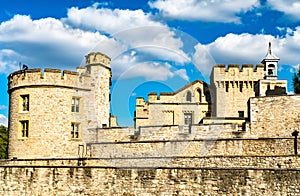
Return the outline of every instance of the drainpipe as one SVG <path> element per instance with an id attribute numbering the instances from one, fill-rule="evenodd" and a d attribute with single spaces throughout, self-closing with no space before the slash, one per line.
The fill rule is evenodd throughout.
<path id="1" fill-rule="evenodd" d="M 299 131 L 295 130 L 292 134 L 293 137 L 294 135 L 294 154 L 297 155 L 298 154 L 297 149 L 298 148 L 297 145 L 297 137 L 299 133 Z"/>

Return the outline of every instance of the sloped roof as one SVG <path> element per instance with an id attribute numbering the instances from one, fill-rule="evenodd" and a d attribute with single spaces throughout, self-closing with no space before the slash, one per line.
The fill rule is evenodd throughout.
<path id="1" fill-rule="evenodd" d="M 269 42 L 269 45 L 268 52 L 265 57 L 262 61 L 262 63 L 266 61 L 267 60 L 274 60 L 279 61 L 280 60 L 273 52 L 272 54 L 271 46 L 271 42 Z"/>
<path id="2" fill-rule="evenodd" d="M 184 90 L 193 85 L 197 83 L 200 83 L 206 86 L 207 86 L 207 83 L 204 82 L 200 80 L 196 80 L 194 81 L 189 83 L 183 87 L 174 92 L 161 92 L 160 95 L 174 95 Z M 148 96 L 150 94 L 149 92 Z"/>

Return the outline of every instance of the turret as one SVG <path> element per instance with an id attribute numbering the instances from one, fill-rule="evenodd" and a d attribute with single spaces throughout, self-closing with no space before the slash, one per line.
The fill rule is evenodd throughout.
<path id="1" fill-rule="evenodd" d="M 92 125 L 95 127 L 108 127 L 110 123 L 109 124 L 110 118 L 110 93 L 111 79 L 112 75 L 111 72 L 110 63 L 111 59 L 106 55 L 99 52 L 93 52 L 86 55 L 86 63 L 85 68 L 86 66 L 87 73 L 91 74 L 92 80 L 91 86 L 92 90 L 92 95 L 89 99 L 91 104 L 92 102 L 94 106 L 92 111 L 90 113 L 90 118 L 95 120 L 96 124 Z"/>
<path id="2" fill-rule="evenodd" d="M 59 158 L 63 157 L 74 158 L 79 156 L 80 147 L 84 146 L 86 142 L 90 141 L 89 136 L 86 132 L 91 129 L 100 127 L 117 126 L 116 119 L 110 115 L 110 82 L 111 78 L 110 59 L 108 56 L 98 53 L 91 53 L 86 56 L 86 65 L 78 67 L 76 72 L 66 70 L 62 71 L 57 69 L 34 69 L 17 71 L 9 75 L 8 80 L 8 90 L 10 102 L 9 121 L 9 158 Z M 110 124 L 110 116 L 114 121 Z"/>
<path id="3" fill-rule="evenodd" d="M 110 64 L 111 60 L 108 56 L 99 52 L 93 52 L 86 55 L 86 66 L 99 65 L 109 68 L 110 68 Z"/>
<path id="4" fill-rule="evenodd" d="M 270 41 L 269 44 L 268 51 L 265 57 L 262 61 L 261 63 L 264 65 L 264 72 L 265 70 L 264 79 L 278 80 L 277 79 L 277 71 L 278 63 L 280 59 L 273 53 L 272 54 L 271 43 Z"/>

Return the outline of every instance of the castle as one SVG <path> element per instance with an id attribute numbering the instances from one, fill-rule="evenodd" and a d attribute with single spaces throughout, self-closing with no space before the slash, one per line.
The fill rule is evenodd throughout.
<path id="1" fill-rule="evenodd" d="M 214 66 L 211 74 L 210 87 L 205 83 L 201 81 L 195 81 L 186 85 L 186 86 L 173 93 L 160 93 L 159 97 L 154 93 L 149 93 L 147 102 L 144 101 L 144 98 L 136 98 L 135 127 L 154 125 L 183 125 L 204 123 L 209 124 L 216 122 L 234 122 L 240 124 L 245 123 L 248 117 L 249 109 L 247 103 L 250 97 L 273 95 L 279 95 L 286 94 L 287 80 L 277 80 L 277 70 L 279 58 L 272 53 L 271 46 L 270 42 L 267 54 L 260 64 L 255 67 L 251 64 L 245 64 L 241 66 L 237 64 L 229 64 L 227 68 L 224 64 L 218 64 Z"/>
<path id="2" fill-rule="evenodd" d="M 9 145 L 8 150 L 9 160 L 0 161 L 0 192 L 7 194 L 17 193 L 38 195 L 45 194 L 76 194 L 97 195 L 109 194 L 124 195 L 128 194 L 171 195 L 201 195 L 238 194 L 242 195 L 261 194 L 267 195 L 300 193 L 299 169 L 300 159 L 297 155 L 297 135 L 295 131 L 300 129 L 300 95 L 286 95 L 287 81 L 277 79 L 277 70 L 279 59 L 272 51 L 270 43 L 267 54 L 257 67 L 247 64 L 241 66 L 234 64 L 227 65 L 218 64 L 213 67 L 210 84 L 197 80 L 172 93 L 149 93 L 147 101 L 139 96 L 136 100 L 135 127 L 118 127 L 116 117 L 110 115 L 110 89 L 112 76 L 109 57 L 99 52 L 87 54 L 85 66 L 77 67 L 77 72 L 52 69 L 34 69 L 14 72 L 8 76 L 9 110 Z"/>

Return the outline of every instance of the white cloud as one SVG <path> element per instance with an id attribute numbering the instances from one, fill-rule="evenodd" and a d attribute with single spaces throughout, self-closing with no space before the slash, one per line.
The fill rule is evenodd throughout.
<path id="1" fill-rule="evenodd" d="M 118 47 L 109 47 L 110 51 L 108 52 L 112 58 L 119 55 L 127 50 L 137 48 L 147 48 L 148 52 L 153 55 L 157 55 L 159 57 L 163 57 L 163 60 L 172 60 L 181 64 L 187 61 L 188 57 L 181 49 L 183 45 L 182 40 L 176 37 L 176 33 L 164 24 L 153 20 L 153 16 L 149 13 L 145 13 L 141 10 L 124 10 L 116 9 L 112 10 L 107 8 L 97 8 L 97 2 L 94 6 L 81 9 L 75 7 L 68 9 L 68 17 L 61 20 L 74 27 L 79 28 L 87 29 L 91 31 L 97 30 L 111 35 L 118 44 Z M 99 43 L 96 49 L 107 51 L 108 44 Z M 164 49 L 158 52 L 158 48 Z M 115 48 L 122 48 L 118 50 Z M 156 49 L 150 49 L 151 47 Z M 177 55 L 173 54 L 177 53 Z"/>
<path id="2" fill-rule="evenodd" d="M 98 8 L 97 3 L 90 7 L 80 9 L 76 7 L 73 7 L 68 10 L 67 18 L 62 20 L 68 23 L 73 26 L 86 29 L 92 30 L 96 30 L 110 34 L 114 34 L 127 29 L 138 28 L 144 26 L 163 26 L 162 24 L 151 19 L 152 15 L 148 13 L 144 13 L 143 10 L 126 10 L 116 9 L 112 10 L 107 8 Z"/>
<path id="3" fill-rule="evenodd" d="M 73 29 L 63 23 L 59 20 L 52 18 L 45 18 L 36 20 L 32 20 L 29 16 L 17 15 L 10 20 L 0 23 L 0 48 L 1 52 L 0 61 L 1 72 L 3 72 L 3 68 L 7 68 L 7 65 L 15 65 L 21 61 L 21 62 L 29 65 L 29 67 L 36 66 L 55 66 L 59 69 L 59 66 L 66 66 L 72 64 L 72 68 L 73 68 L 80 64 L 85 54 L 99 42 L 108 38 L 107 37 L 97 32 L 93 33 L 84 31 L 79 29 Z"/>
<path id="4" fill-rule="evenodd" d="M 227 34 L 226 36 L 217 38 L 215 41 L 205 46 L 214 59 L 216 63 L 232 64 L 239 63 L 254 63 L 252 64 L 260 63 L 267 51 L 268 43 L 270 40 L 273 45 L 272 47 L 274 52 L 277 54 L 277 51 L 281 48 L 279 45 L 281 41 L 277 39 L 270 35 L 254 35 L 246 33 L 240 35 L 234 34 Z"/>
<path id="5" fill-rule="evenodd" d="M 145 46 L 138 49 L 136 50 L 145 54 L 147 54 L 152 55 L 154 59 L 155 58 L 161 60 L 168 61 L 172 61 L 180 65 L 184 65 L 184 63 L 190 62 L 190 57 L 181 50 L 173 50 L 169 48 L 161 47 L 162 46 L 152 45 L 154 46 L 148 45 L 150 46 Z"/>
<path id="6" fill-rule="evenodd" d="M 296 66 L 299 64 L 300 42 L 300 27 L 297 27 L 292 33 L 288 32 L 285 37 L 275 37 L 271 35 L 264 35 L 258 34 L 254 35 L 246 33 L 242 34 L 228 34 L 224 37 L 220 37 L 213 42 L 205 46 L 214 59 L 216 63 L 229 64 L 243 64 L 247 63 L 254 64 L 259 64 L 264 57 L 267 52 L 268 48 L 268 42 L 272 42 L 272 51 L 281 59 L 279 64 L 283 65 L 287 65 Z"/>
<path id="7" fill-rule="evenodd" d="M 19 62 L 26 64 L 31 68 L 38 67 L 48 67 L 66 69 L 73 69 L 84 62 L 84 56 L 92 50 L 99 51 L 108 55 L 114 60 L 125 52 L 135 48 L 145 54 L 157 59 L 174 62 L 181 65 L 189 61 L 189 57 L 182 49 L 183 43 L 176 33 L 167 26 L 159 22 L 153 21 L 151 13 L 145 13 L 141 10 L 112 10 L 105 8 L 97 8 L 98 3 L 93 6 L 81 9 L 77 8 L 69 9 L 67 18 L 60 19 L 50 18 L 45 18 L 33 20 L 29 16 L 19 15 L 14 16 L 11 20 L 0 23 L 0 73 L 4 72 L 9 73 L 15 70 L 19 69 Z M 127 64 L 125 68 L 118 66 L 114 70 L 117 74 L 131 67 Z"/>
<path id="8" fill-rule="evenodd" d="M 212 68 L 215 63 L 214 59 L 211 56 L 203 45 L 199 43 L 194 47 L 195 51 L 194 55 L 193 53 L 193 59 L 192 57 L 193 63 L 201 73 L 205 76 L 209 76 Z"/>
<path id="9" fill-rule="evenodd" d="M 8 125 L 8 118 L 2 114 L 0 114 L 0 125 L 3 125 L 7 127 Z"/>
<path id="10" fill-rule="evenodd" d="M 118 80 L 131 78 L 136 77 L 143 77 L 147 80 L 161 80 L 163 81 L 174 76 L 174 74 L 172 70 L 171 71 L 172 66 L 170 64 L 161 62 L 149 61 L 141 61 L 141 60 L 140 56 L 133 56 L 125 54 L 114 60 L 112 63 L 113 78 Z"/>
<path id="11" fill-rule="evenodd" d="M 0 73 L 4 73 L 7 74 L 11 73 L 11 72 L 19 69 L 19 64 L 18 60 L 22 59 L 26 59 L 27 58 L 19 54 L 12 50 L 8 49 L 1 49 L 0 52 Z"/>
<path id="12" fill-rule="evenodd" d="M 181 49 L 184 44 L 180 38 L 174 38 L 177 36 L 175 32 L 172 31 L 166 27 L 147 27 L 143 27 L 122 31 L 114 35 L 112 39 L 101 42 L 96 46 L 94 50 L 103 51 L 113 59 L 113 60 L 127 51 L 134 50 L 148 54 L 148 55 L 161 60 L 167 60 L 175 62 L 182 65 L 190 60 L 187 54 Z"/>
<path id="13" fill-rule="evenodd" d="M 73 29 L 64 24 L 59 20 L 52 18 L 44 18 L 36 20 L 32 20 L 29 16 L 19 15 L 15 15 L 11 20 L 1 23 L 0 28 L 0 41 L 5 43 L 10 42 L 18 42 L 22 41 L 23 43 L 28 42 L 41 44 L 41 43 L 54 45 L 58 45 L 62 44 L 61 42 L 66 45 L 76 41 L 77 46 L 90 48 L 95 41 L 100 41 L 106 38 L 98 33 L 92 33 L 83 31 L 79 29 Z"/>
<path id="14" fill-rule="evenodd" d="M 146 80 L 159 80 L 164 81 L 174 76 L 174 73 L 169 69 L 171 69 L 171 65 L 167 63 L 148 62 L 144 62 L 142 63 L 138 63 L 129 68 L 125 73 L 121 75 L 121 79 L 131 78 L 136 77 L 145 77 Z"/>
<path id="15" fill-rule="evenodd" d="M 161 12 L 163 16 L 177 19 L 186 20 L 195 20 L 219 22 L 233 22 L 237 23 L 240 22 L 237 14 L 241 12 L 245 12 L 260 4 L 257 0 L 249 0 L 245 1 L 235 0 L 158 0 L 149 3 L 151 8 L 157 8 Z"/>
<path id="16" fill-rule="evenodd" d="M 185 69 L 179 69 L 180 70 L 176 70 L 174 73 L 179 76 L 183 79 L 187 81 L 189 81 L 189 75 L 188 77 L 187 73 Z"/>
<path id="17" fill-rule="evenodd" d="M 299 12 L 300 8 L 300 4 L 299 0 L 269 0 L 267 1 L 271 8 L 274 8 L 272 9 L 280 11 L 290 16 L 294 19 L 300 20 Z"/>

